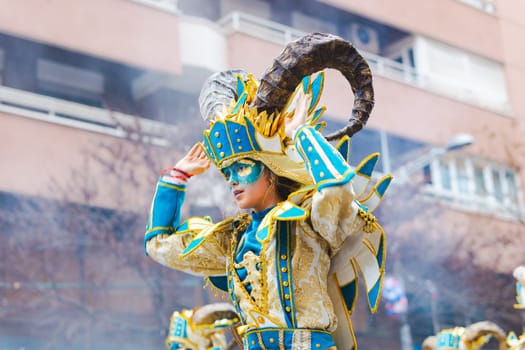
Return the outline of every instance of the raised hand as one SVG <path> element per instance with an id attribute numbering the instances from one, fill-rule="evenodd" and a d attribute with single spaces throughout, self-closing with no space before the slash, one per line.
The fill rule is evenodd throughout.
<path id="1" fill-rule="evenodd" d="M 297 93 L 295 105 L 295 112 L 291 118 L 286 118 L 284 122 L 285 124 L 284 130 L 286 136 L 292 138 L 294 133 L 297 128 L 305 123 L 307 119 L 308 113 L 308 108 L 311 102 L 311 98 L 312 98 L 310 94 L 304 94 L 302 87 Z"/>
<path id="2" fill-rule="evenodd" d="M 211 162 L 210 161 L 204 152 L 200 143 L 196 143 L 181 160 L 178 161 L 175 167 L 185 172 L 190 174 L 197 175 L 204 173 L 210 166 Z"/>

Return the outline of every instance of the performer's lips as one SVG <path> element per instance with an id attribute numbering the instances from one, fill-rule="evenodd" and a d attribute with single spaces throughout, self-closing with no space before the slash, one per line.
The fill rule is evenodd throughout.
<path id="1" fill-rule="evenodd" d="M 244 191 L 240 190 L 234 190 L 233 193 L 234 197 L 236 198 Z"/>

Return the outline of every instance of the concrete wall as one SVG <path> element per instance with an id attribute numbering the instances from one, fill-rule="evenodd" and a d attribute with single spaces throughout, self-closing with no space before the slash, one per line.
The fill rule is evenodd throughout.
<path id="1" fill-rule="evenodd" d="M 429 0 L 425 1 L 409 0 L 390 1 L 386 0 L 369 0 L 365 1 L 355 0 L 320 0 L 326 3 L 394 26 L 407 31 L 421 34 L 450 44 L 499 61 L 503 61 L 501 38 L 501 29 L 496 16 L 481 11 L 455 0 Z"/>
<path id="2" fill-rule="evenodd" d="M 0 31 L 38 41 L 125 63 L 176 74 L 181 70 L 178 36 L 178 16 L 152 9 L 129 1 L 115 0 L 45 0 L 23 1 L 0 0 Z"/>
<path id="3" fill-rule="evenodd" d="M 54 199 L 65 199 L 69 201 L 111 208 L 119 207 L 126 210 L 139 211 L 147 210 L 159 172 L 164 167 L 170 165 L 173 159 L 161 159 L 163 149 L 154 148 L 137 151 L 131 142 L 118 138 L 74 128 L 0 112 L 0 163 L 2 167 L 0 174 L 0 191 Z M 115 170 L 108 170 L 104 162 L 113 156 Z M 153 162 L 153 168 L 149 168 L 144 156 Z M 137 182 L 129 182 L 131 172 L 133 172 Z M 178 157 L 166 153 L 166 157 Z M 151 150 L 150 156 L 144 154 Z M 110 157 L 110 151 L 115 155 Z"/>

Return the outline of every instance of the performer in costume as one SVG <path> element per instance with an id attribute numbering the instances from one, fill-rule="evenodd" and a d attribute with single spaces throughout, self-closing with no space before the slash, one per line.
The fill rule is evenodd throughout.
<path id="1" fill-rule="evenodd" d="M 525 266 L 521 265 L 516 267 L 513 271 L 513 275 L 516 280 L 516 304 L 514 304 L 514 308 L 519 309 L 525 309 Z"/>
<path id="2" fill-rule="evenodd" d="M 237 314 L 231 305 L 226 303 L 215 303 L 189 310 L 185 309 L 173 312 L 170 321 L 169 331 L 165 342 L 167 350 L 224 350 L 230 348 L 225 335 L 225 331 L 230 327 L 239 321 Z"/>
<path id="3" fill-rule="evenodd" d="M 507 345 L 507 349 L 510 350 L 525 350 L 525 332 L 518 336 L 513 332 L 509 332 L 509 333 L 506 339 Z"/>
<path id="4" fill-rule="evenodd" d="M 525 323 L 525 269 L 525 265 L 518 265 L 513 271 L 513 276 L 516 280 L 516 303 L 514 304 L 514 308 L 520 310 L 523 322 Z M 523 326 L 523 331 L 521 335 L 517 336 L 514 332 L 510 332 L 507 338 L 507 342 L 510 350 L 525 350 L 525 324 Z"/>
<path id="5" fill-rule="evenodd" d="M 481 321 L 465 327 L 458 327 L 441 330 L 436 336 L 427 337 L 422 344 L 423 350 L 475 350 L 482 349 L 489 341 L 492 336 L 497 340 L 499 346 L 499 350 L 506 350 L 509 341 L 506 337 L 505 332 L 495 323 L 488 321 Z M 519 348 L 511 348 L 517 350 Z"/>
<path id="6" fill-rule="evenodd" d="M 242 323 L 238 329 L 245 349 L 336 349 L 353 349 L 355 342 L 350 317 L 357 295 L 358 270 L 364 277 L 370 309 L 375 312 L 379 300 L 385 260 L 385 237 L 372 212 L 379 204 L 391 180 L 389 175 L 378 181 L 368 194 L 364 194 L 379 154 L 370 155 L 355 169 L 347 165 L 349 136 L 359 131 L 366 122 L 373 105 L 372 77 L 369 67 L 351 44 L 333 35 L 314 33 L 289 44 L 259 82 L 241 70 L 216 73 L 205 84 L 200 97 L 201 113 L 210 123 L 210 129 L 204 132 L 204 139 L 159 180 L 153 201 L 145 238 L 146 253 L 159 263 L 186 272 L 205 276 L 218 288 L 228 293 Z M 192 217 L 181 223 L 180 216 L 188 178 L 205 172 L 212 162 L 224 175 L 240 208 L 253 210 L 251 214 L 241 214 L 215 224 L 208 218 Z M 353 113 L 348 126 L 336 133 L 325 138 L 320 132 L 324 125 L 319 119 L 325 108 L 317 108 L 323 85 L 324 74 L 311 75 L 325 68 L 337 68 L 349 81 L 355 97 Z M 326 140 L 343 137 L 336 148 Z"/>

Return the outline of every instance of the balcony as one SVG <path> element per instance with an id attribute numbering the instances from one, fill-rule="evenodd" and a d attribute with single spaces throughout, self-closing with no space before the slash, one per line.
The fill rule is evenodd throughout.
<path id="1" fill-rule="evenodd" d="M 490 14 L 494 14 L 496 11 L 495 5 L 496 1 L 494 0 L 457 0 L 475 8 Z"/>
<path id="2" fill-rule="evenodd" d="M 227 69 L 227 42 L 221 28 L 215 23 L 204 18 L 189 16 L 180 16 L 179 21 L 179 34 L 177 39 L 179 48 L 178 56 L 182 65 L 181 71 L 175 76 L 167 77 L 164 73 L 155 71 L 149 71 L 138 78 L 133 82 L 132 89 L 135 98 L 141 98 L 164 88 L 176 91 L 193 94 L 198 94 L 205 79 L 213 72 Z"/>
<path id="3" fill-rule="evenodd" d="M 388 23 L 392 26 L 438 40 L 491 59 L 498 61 L 504 60 L 503 47 L 501 40 L 501 18 L 488 12 L 490 7 L 483 8 L 489 1 L 477 0 L 429 0 L 425 1 L 411 0 L 386 1 L 380 0 L 355 1 L 339 0 L 318 0 L 323 3 L 346 11 L 356 13 L 381 23 Z M 480 36 L 484 40 L 479 40 Z"/>
<path id="4" fill-rule="evenodd" d="M 0 33 L 7 33 L 40 43 L 47 44 L 135 66 L 176 74 L 180 71 L 178 44 L 173 38 L 177 37 L 178 25 L 178 16 L 168 15 L 168 6 L 159 7 L 164 11 L 155 11 L 130 1 L 109 1 L 99 0 L 72 2 L 68 0 L 57 0 L 49 2 L 36 2 L 40 7 L 34 3 L 23 1 L 12 1 L 4 2 L 0 14 Z M 24 15 L 37 11 L 37 15 L 32 16 L 31 21 L 24 20 Z"/>
<path id="5" fill-rule="evenodd" d="M 0 112 L 16 115 L 32 119 L 92 132 L 108 135 L 119 138 L 128 138 L 135 139 L 141 136 L 144 141 L 159 146 L 167 146 L 168 142 L 162 135 L 166 134 L 166 124 L 147 119 L 139 118 L 119 112 L 112 112 L 106 109 L 99 108 L 37 94 L 0 85 Z"/>
<path id="6" fill-rule="evenodd" d="M 368 62 L 374 74 L 389 79 L 418 88 L 468 104 L 488 110 L 506 116 L 511 116 L 510 104 L 505 98 L 494 101 L 482 96 L 475 89 L 479 82 L 473 82 L 462 80 L 444 81 L 441 76 L 430 73 L 424 73 L 407 63 L 400 63 L 395 60 L 361 50 L 359 51 Z M 244 34 L 283 46 L 290 41 L 301 37 L 308 33 L 275 22 L 259 18 L 255 16 L 238 12 L 233 12 L 220 20 L 218 23 L 224 30 L 228 34 L 235 32 Z M 416 41 L 422 41 L 419 37 Z M 507 92 L 503 91 L 504 96 Z"/>
<path id="7" fill-rule="evenodd" d="M 453 153 L 433 160 L 430 164 L 422 169 L 422 173 L 425 183 L 424 194 L 439 200 L 453 208 L 468 212 L 490 215 L 500 219 L 523 223 L 525 219 L 525 213 L 522 192 L 520 184 L 518 171 L 508 166 L 476 157 Z"/>
<path id="8" fill-rule="evenodd" d="M 178 5 L 178 0 L 129 0 L 132 2 L 153 8 L 174 14 L 180 14 L 180 11 Z"/>

